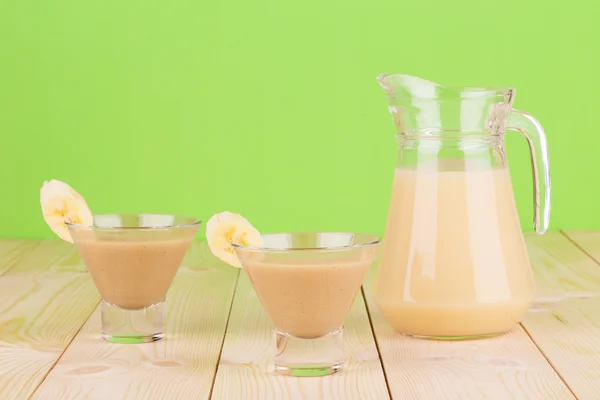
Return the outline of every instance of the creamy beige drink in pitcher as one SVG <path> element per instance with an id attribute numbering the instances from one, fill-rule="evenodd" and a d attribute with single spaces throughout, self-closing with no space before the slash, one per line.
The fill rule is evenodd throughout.
<path id="1" fill-rule="evenodd" d="M 548 224 L 550 186 L 545 137 L 538 123 L 530 116 L 510 109 L 515 90 L 506 88 L 446 88 L 417 78 L 400 75 L 380 76 L 380 83 L 389 95 L 390 107 L 399 131 L 400 152 L 394 176 L 393 188 L 375 292 L 376 305 L 386 319 L 398 332 L 417 336 L 444 339 L 458 339 L 491 336 L 507 332 L 519 323 L 531 305 L 535 294 L 535 287 L 518 218 L 509 171 L 506 163 L 503 141 L 507 121 L 511 128 L 526 135 L 530 143 L 535 164 L 536 202 L 534 227 L 538 233 L 544 233 Z"/>
<path id="2" fill-rule="evenodd" d="M 390 244 L 383 247 L 376 302 L 380 310 L 398 331 L 427 336 L 469 336 L 505 332 L 519 322 L 529 307 L 533 298 L 534 288 L 525 247 L 516 213 L 508 169 L 499 167 L 469 171 L 444 171 L 408 169 L 396 170 L 385 241 Z"/>

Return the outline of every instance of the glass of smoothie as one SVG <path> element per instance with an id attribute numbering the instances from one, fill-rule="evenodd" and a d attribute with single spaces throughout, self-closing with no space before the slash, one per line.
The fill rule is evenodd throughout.
<path id="1" fill-rule="evenodd" d="M 343 324 L 366 274 L 375 257 L 380 241 L 379 237 L 367 234 L 352 233 L 317 232 L 313 233 L 281 233 L 261 235 L 262 243 L 260 247 L 244 246 L 237 244 L 232 245 L 274 327 L 276 348 L 275 371 L 281 375 L 302 376 L 324 376 L 340 371 L 344 366 Z"/>
<path id="2" fill-rule="evenodd" d="M 107 341 L 117 343 L 139 343 L 155 341 L 163 338 L 165 329 L 165 311 L 164 304 L 167 292 L 186 253 L 199 227 L 200 222 L 197 218 L 174 215 L 149 214 L 106 214 L 93 216 L 93 225 L 86 225 L 67 223 L 70 234 L 101 296 L 102 335 Z"/>

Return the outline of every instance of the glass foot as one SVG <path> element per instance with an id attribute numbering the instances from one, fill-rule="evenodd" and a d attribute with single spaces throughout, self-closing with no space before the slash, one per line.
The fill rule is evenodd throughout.
<path id="1" fill-rule="evenodd" d="M 301 377 L 308 377 L 323 376 L 333 374 L 342 370 L 344 366 L 343 328 L 339 330 L 317 338 L 311 339 L 306 339 L 300 338 L 275 330 L 275 336 L 277 352 L 275 359 L 275 372 L 282 375 Z"/>
<path id="2" fill-rule="evenodd" d="M 164 338 L 164 333 L 154 334 L 150 336 L 142 335 L 134 335 L 120 336 L 110 335 L 103 332 L 102 337 L 106 340 L 113 343 L 128 344 L 147 343 L 159 340 Z"/>
<path id="3" fill-rule="evenodd" d="M 164 338 L 165 316 L 164 302 L 159 303 L 142 309 L 124 309 L 106 302 L 102 300 L 101 304 L 102 324 L 102 337 L 109 342 L 126 344 L 137 343 L 146 343 L 155 341 Z"/>
<path id="4" fill-rule="evenodd" d="M 275 372 L 281 375 L 300 377 L 314 377 L 330 375 L 340 371 L 343 369 L 343 363 L 323 367 L 319 366 L 309 367 L 311 366 L 292 367 L 288 367 L 279 365 L 275 365 Z"/>

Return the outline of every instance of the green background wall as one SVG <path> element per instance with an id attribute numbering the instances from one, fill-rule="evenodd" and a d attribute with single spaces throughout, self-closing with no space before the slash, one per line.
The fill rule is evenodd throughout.
<path id="1" fill-rule="evenodd" d="M 402 72 L 453 85 L 505 85 L 517 87 L 516 107 L 534 114 L 545 127 L 549 138 L 554 193 L 552 228 L 600 228 L 597 206 L 600 137 L 594 123 L 598 115 L 600 27 L 595 18 L 599 7 L 596 0 L 574 0 L 566 3 L 516 0 L 497 2 L 478 0 L 303 0 L 160 1 L 0 0 L 0 167 L 2 181 L 0 236 L 52 237 L 40 216 L 39 189 L 44 179 L 64 179 L 84 195 L 94 212 L 139 211 L 193 214 L 205 219 L 217 211 L 232 210 L 247 216 L 262 231 L 291 230 L 358 230 L 383 233 L 396 150 L 393 126 L 384 97 L 374 78 L 381 72 Z M 526 142 L 514 133 L 508 139 L 508 152 L 522 225 L 529 230 L 532 218 L 531 175 Z"/>

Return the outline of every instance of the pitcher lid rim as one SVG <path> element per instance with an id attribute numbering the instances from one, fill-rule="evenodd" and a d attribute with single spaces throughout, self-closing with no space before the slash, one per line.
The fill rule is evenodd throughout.
<path id="1" fill-rule="evenodd" d="M 380 74 L 377 79 L 383 89 L 391 93 L 396 93 L 404 89 L 403 87 L 391 85 L 386 81 L 390 78 L 395 77 L 412 79 L 416 79 L 429 82 L 444 93 L 451 93 L 460 94 L 460 97 L 484 98 L 491 97 L 509 96 L 513 97 L 516 91 L 515 87 L 494 85 L 489 86 L 481 85 L 468 85 L 462 86 L 458 85 L 444 86 L 415 76 L 404 74 Z M 407 94 L 408 97 L 423 99 L 439 99 L 441 93 L 437 92 L 432 95 L 423 95 Z"/>

